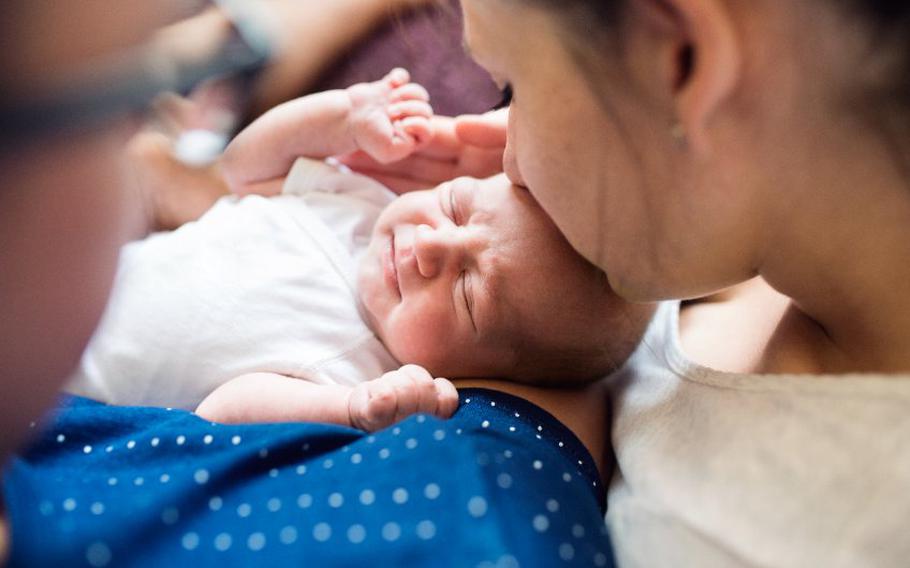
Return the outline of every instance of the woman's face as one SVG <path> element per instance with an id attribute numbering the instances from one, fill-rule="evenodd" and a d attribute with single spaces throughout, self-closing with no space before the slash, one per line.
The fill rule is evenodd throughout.
<path id="1" fill-rule="evenodd" d="M 563 33 L 551 12 L 534 6 L 529 2 L 507 2 L 503 0 L 463 0 L 466 46 L 478 63 L 486 68 L 501 87 L 510 85 L 513 93 L 504 168 L 514 183 L 528 187 L 576 250 L 607 273 L 616 292 L 629 300 L 652 300 L 686 295 L 690 274 L 678 275 L 676 267 L 698 265 L 699 236 L 692 234 L 693 223 L 704 225 L 691 203 L 700 202 L 700 217 L 704 217 L 704 202 L 686 195 L 685 182 L 677 176 L 682 165 L 676 161 L 681 153 L 670 133 L 674 121 L 666 100 L 655 99 L 653 85 L 643 85 L 627 65 L 648 69 L 649 61 L 629 61 L 631 46 L 606 50 L 596 68 L 583 68 L 562 42 Z M 659 79 L 670 72 L 656 67 L 653 75 Z M 683 250 L 695 251 L 696 258 L 686 257 Z"/>

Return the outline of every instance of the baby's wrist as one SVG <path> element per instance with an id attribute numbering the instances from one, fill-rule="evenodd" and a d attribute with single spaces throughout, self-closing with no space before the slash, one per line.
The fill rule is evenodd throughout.
<path id="1" fill-rule="evenodd" d="M 358 385 L 349 389 L 344 399 L 344 403 L 349 427 L 361 429 L 355 409 L 356 402 L 355 400 L 355 396 L 362 396 L 362 392 L 355 395 L 355 391 L 362 385 Z"/>
<path id="2" fill-rule="evenodd" d="M 346 118 L 345 122 L 349 139 L 356 150 L 367 150 L 361 140 L 365 131 L 368 127 L 367 119 L 376 105 L 375 99 L 374 86 L 368 83 L 358 83 L 344 89 L 345 97 Z"/>
<path id="3" fill-rule="evenodd" d="M 344 131 L 346 140 L 348 140 L 353 152 L 361 149 L 357 139 L 356 116 L 356 111 L 358 107 L 356 94 L 351 90 L 358 86 L 355 84 L 344 89 L 344 104 L 345 110 L 344 123 L 345 127 Z"/>

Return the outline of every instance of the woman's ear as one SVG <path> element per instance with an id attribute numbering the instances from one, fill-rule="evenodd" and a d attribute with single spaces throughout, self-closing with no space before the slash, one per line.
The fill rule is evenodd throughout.
<path id="1" fill-rule="evenodd" d="M 637 30 L 628 51 L 632 73 L 657 93 L 672 121 L 667 127 L 667 134 L 683 142 L 688 149 L 698 153 L 710 152 L 708 125 L 719 107 L 733 93 L 739 80 L 741 50 L 727 0 L 642 0 L 631 5 L 631 26 Z"/>
<path id="2" fill-rule="evenodd" d="M 674 65 L 673 99 L 678 124 L 673 127 L 684 134 L 687 146 L 699 155 L 710 151 L 709 123 L 721 106 L 734 92 L 740 79 L 741 65 L 741 48 L 734 23 L 725 0 L 651 0 L 661 5 L 672 18 L 677 27 L 676 34 L 679 39 Z"/>

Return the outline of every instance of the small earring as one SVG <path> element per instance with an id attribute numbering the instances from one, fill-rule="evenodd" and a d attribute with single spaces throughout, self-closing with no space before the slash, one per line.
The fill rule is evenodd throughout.
<path id="1" fill-rule="evenodd" d="M 670 133 L 671 137 L 677 145 L 677 146 L 681 148 L 685 148 L 687 144 L 687 133 L 684 125 L 680 122 L 676 122 L 670 129 Z"/>

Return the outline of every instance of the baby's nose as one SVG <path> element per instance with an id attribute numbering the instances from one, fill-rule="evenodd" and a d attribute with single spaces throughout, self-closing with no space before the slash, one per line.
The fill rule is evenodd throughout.
<path id="1" fill-rule="evenodd" d="M 457 252 L 458 248 L 453 234 L 447 231 L 433 228 L 427 225 L 418 225 L 416 229 L 414 240 L 414 252 L 420 274 L 425 278 L 434 278 L 440 275 L 446 267 L 457 262 Z"/>

